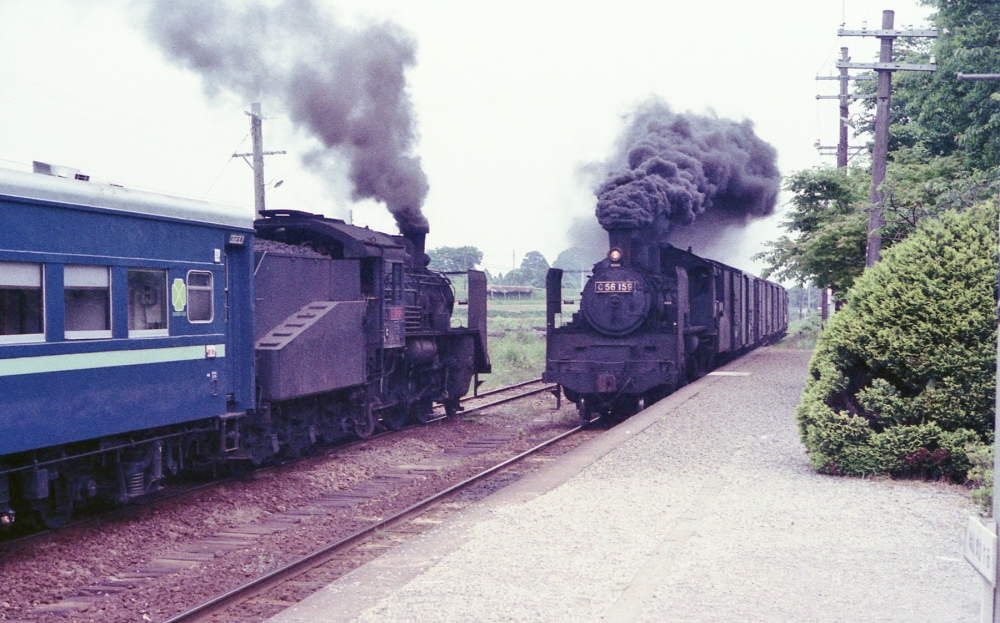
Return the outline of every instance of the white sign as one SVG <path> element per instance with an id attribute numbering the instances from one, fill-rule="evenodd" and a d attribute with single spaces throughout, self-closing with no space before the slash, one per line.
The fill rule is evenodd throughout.
<path id="1" fill-rule="evenodd" d="M 996 586 L 996 570 L 997 542 L 996 521 L 989 520 L 985 523 L 973 516 L 969 518 L 963 552 L 964 556 L 991 586 Z"/>

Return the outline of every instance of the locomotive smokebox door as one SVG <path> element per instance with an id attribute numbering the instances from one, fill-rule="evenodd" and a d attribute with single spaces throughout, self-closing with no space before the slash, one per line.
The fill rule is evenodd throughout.
<path id="1" fill-rule="evenodd" d="M 614 375 L 610 374 L 602 374 L 597 376 L 596 381 L 597 393 L 610 393 L 616 391 L 616 380 Z"/>

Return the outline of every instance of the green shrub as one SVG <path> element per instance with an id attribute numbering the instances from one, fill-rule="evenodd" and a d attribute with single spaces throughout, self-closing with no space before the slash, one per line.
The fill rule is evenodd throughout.
<path id="1" fill-rule="evenodd" d="M 810 374 L 797 415 L 802 437 L 814 469 L 829 473 L 860 475 L 877 474 L 963 480 L 971 466 L 966 447 L 982 443 L 993 429 L 996 362 L 997 208 L 981 205 L 964 212 L 946 214 L 939 220 L 925 220 L 914 234 L 887 250 L 881 262 L 864 273 L 847 295 L 848 305 L 831 319 L 820 337 L 810 365 Z"/>
<path id="2" fill-rule="evenodd" d="M 966 448 L 966 453 L 971 464 L 968 474 L 969 483 L 972 487 L 971 497 L 979 504 L 981 513 L 985 515 L 991 515 L 993 502 L 994 458 L 994 449 L 993 445 L 975 444 Z"/>

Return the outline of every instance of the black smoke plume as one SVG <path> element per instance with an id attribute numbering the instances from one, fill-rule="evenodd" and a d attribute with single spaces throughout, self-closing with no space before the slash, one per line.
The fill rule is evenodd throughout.
<path id="1" fill-rule="evenodd" d="M 690 238 L 709 240 L 717 232 L 745 225 L 749 219 L 767 216 L 773 212 L 780 186 L 775 149 L 755 135 L 751 121 L 738 122 L 690 113 L 676 114 L 663 101 L 656 99 L 643 103 L 632 116 L 630 124 L 619 141 L 618 152 L 607 165 L 611 175 L 594 191 L 598 198 L 596 212 L 600 225 L 607 230 L 632 229 L 641 237 L 675 243 Z"/>
<path id="2" fill-rule="evenodd" d="M 314 171 L 333 158 L 348 156 L 355 199 L 371 198 L 385 203 L 403 234 L 428 232 L 428 222 L 420 210 L 429 188 L 419 158 L 410 154 L 416 139 L 411 102 L 406 91 L 405 70 L 415 64 L 415 43 L 399 28 L 389 23 L 375 24 L 354 31 L 341 26 L 311 0 L 283 0 L 277 3 L 217 1 L 208 2 L 154 1 L 145 19 L 148 32 L 172 60 L 199 73 L 210 96 L 225 88 L 251 101 L 262 101 L 285 111 L 294 123 L 320 140 L 325 148 L 302 159 Z"/>

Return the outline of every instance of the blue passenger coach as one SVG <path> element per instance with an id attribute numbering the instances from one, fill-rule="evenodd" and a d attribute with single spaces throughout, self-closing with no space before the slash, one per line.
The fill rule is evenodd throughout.
<path id="1" fill-rule="evenodd" d="M 253 214 L 234 207 L 138 191 L 89 181 L 87 177 L 36 163 L 36 174 L 0 170 L 0 522 L 13 522 L 10 498 L 33 500 L 33 508 L 48 524 L 57 524 L 77 506 L 96 496 L 122 501 L 147 493 L 166 474 L 175 472 L 201 438 L 219 439 L 219 426 L 254 407 L 253 261 Z M 118 483 L 113 491 L 104 490 L 107 482 Z"/>

